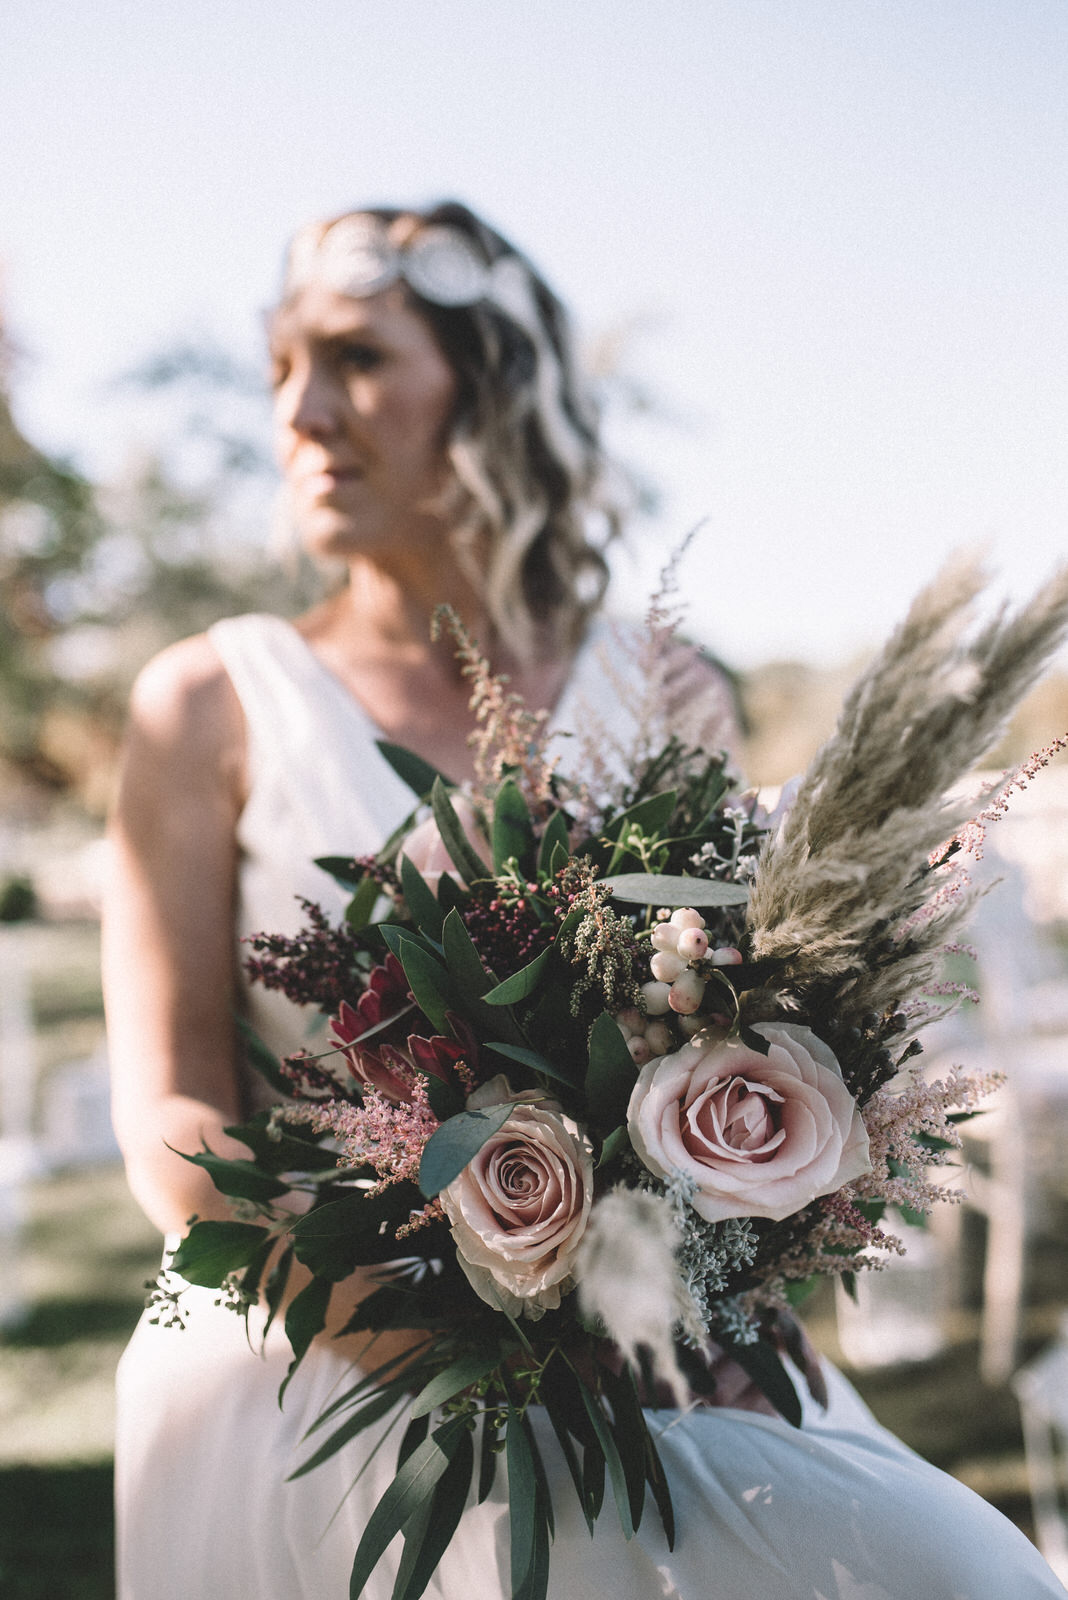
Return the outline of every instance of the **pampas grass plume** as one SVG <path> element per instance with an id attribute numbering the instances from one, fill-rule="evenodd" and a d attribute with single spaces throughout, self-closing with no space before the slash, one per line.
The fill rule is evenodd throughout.
<path id="1" fill-rule="evenodd" d="M 672 1206 L 666 1196 L 620 1186 L 603 1197 L 593 1209 L 575 1264 L 580 1306 L 584 1315 L 599 1318 L 627 1361 L 637 1370 L 639 1346 L 647 1351 L 655 1378 L 670 1387 L 680 1408 L 689 1405 L 689 1391 L 675 1356 L 674 1331 L 681 1324 L 686 1335 L 703 1346 L 706 1341 L 697 1310 L 678 1273 L 675 1256 L 681 1239 Z"/>

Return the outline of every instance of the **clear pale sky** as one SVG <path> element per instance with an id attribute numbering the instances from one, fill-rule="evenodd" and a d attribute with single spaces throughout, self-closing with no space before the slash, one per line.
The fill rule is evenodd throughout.
<path id="1" fill-rule="evenodd" d="M 838 660 L 881 637 L 950 548 L 986 540 L 1003 586 L 1020 595 L 1068 553 L 1068 7 L 1065 0 L 331 0 L 298 7 L 271 0 L 6 0 L 0 11 L 0 251 L 5 309 L 26 357 L 16 375 L 17 416 L 31 437 L 102 477 L 117 470 L 147 424 L 109 394 L 108 381 L 149 353 L 197 329 L 251 352 L 288 232 L 303 219 L 366 202 L 460 196 L 527 248 L 572 306 L 585 333 L 632 327 L 628 366 L 661 396 L 666 418 L 621 429 L 617 441 L 663 484 L 665 507 L 619 564 L 620 601 L 633 606 L 672 544 L 702 517 L 707 524 L 684 570 L 693 626 L 741 665 L 783 655 Z"/>

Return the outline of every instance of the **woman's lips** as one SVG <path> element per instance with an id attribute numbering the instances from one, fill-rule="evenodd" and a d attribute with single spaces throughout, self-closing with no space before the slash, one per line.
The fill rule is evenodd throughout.
<path id="1" fill-rule="evenodd" d="M 306 494 L 313 496 L 327 495 L 347 485 L 360 480 L 363 475 L 361 469 L 354 467 L 329 467 L 305 473 L 301 478 L 301 486 Z"/>

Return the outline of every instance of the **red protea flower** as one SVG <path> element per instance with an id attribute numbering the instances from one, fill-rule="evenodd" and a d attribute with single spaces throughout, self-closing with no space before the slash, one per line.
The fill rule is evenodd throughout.
<path id="1" fill-rule="evenodd" d="M 344 1000 L 329 1025 L 328 1038 L 342 1051 L 356 1080 L 364 1087 L 373 1088 L 395 1104 L 411 1103 L 413 1087 L 424 1074 L 449 1082 L 459 1066 L 461 1079 L 467 1087 L 477 1064 L 477 1042 L 466 1021 L 450 1012 L 447 1021 L 457 1037 L 402 1032 L 403 1021 L 426 1020 L 416 1008 L 400 960 L 390 952 L 385 963 L 372 969 L 367 988 L 354 1007 Z"/>
<path id="2" fill-rule="evenodd" d="M 397 1050 L 398 1035 L 403 1038 L 399 1025 L 415 1008 L 401 962 L 391 951 L 382 963 L 371 970 L 367 986 L 354 1007 L 343 999 L 328 1029 L 328 1037 L 344 1054 L 354 1077 L 364 1086 L 375 1088 L 395 1103 L 408 1102 L 411 1089 L 411 1065 Z"/>

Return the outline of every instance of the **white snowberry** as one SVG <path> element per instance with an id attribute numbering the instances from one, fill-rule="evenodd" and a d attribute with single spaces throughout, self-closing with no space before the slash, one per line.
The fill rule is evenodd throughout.
<path id="1" fill-rule="evenodd" d="M 667 983 L 659 981 L 651 981 L 641 986 L 641 993 L 647 1014 L 654 1017 L 666 1014 L 670 1008 L 669 1003 L 669 987 Z"/>
<path id="2" fill-rule="evenodd" d="M 686 969 L 687 963 L 676 954 L 670 951 L 665 950 L 655 952 L 650 961 L 650 968 L 654 978 L 670 984 Z"/>
<path id="3" fill-rule="evenodd" d="M 703 1000 L 705 988 L 705 980 L 697 973 L 691 969 L 686 969 L 671 984 L 668 995 L 668 1002 L 671 1009 L 680 1014 L 691 1014 L 697 1012 Z"/>
<path id="4" fill-rule="evenodd" d="M 686 928 L 681 931 L 678 938 L 677 949 L 678 956 L 687 962 L 704 957 L 709 947 L 709 940 L 706 931 L 702 928 Z"/>

